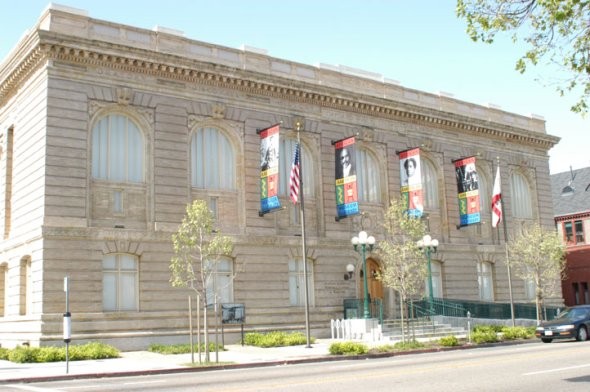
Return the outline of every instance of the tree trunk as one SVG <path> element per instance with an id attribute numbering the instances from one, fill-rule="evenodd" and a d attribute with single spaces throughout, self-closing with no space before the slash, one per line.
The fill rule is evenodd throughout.
<path id="1" fill-rule="evenodd" d="M 208 340 L 209 342 L 208 335 L 208 330 L 207 309 L 207 303 L 205 299 L 204 304 L 204 334 L 205 355 L 205 361 L 206 363 L 210 363 L 210 356 L 209 345 Z"/>

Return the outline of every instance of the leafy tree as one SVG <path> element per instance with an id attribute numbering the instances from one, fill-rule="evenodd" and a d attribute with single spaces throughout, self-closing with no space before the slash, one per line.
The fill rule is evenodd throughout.
<path id="1" fill-rule="evenodd" d="M 516 69 L 522 73 L 526 71 L 528 64 L 535 65 L 543 58 L 567 71 L 569 76 L 559 84 L 558 91 L 563 95 L 565 91 L 569 91 L 581 86 L 582 93 L 580 99 L 572 108 L 573 112 L 587 113 L 588 109 L 587 101 L 590 94 L 590 23 L 590 2 L 579 0 L 457 0 L 456 12 L 458 17 L 465 19 L 467 23 L 467 33 L 472 40 L 491 44 L 498 33 L 513 32 L 512 38 L 515 43 L 518 39 L 518 31 L 523 33 L 528 48 L 516 64 Z"/>
<path id="2" fill-rule="evenodd" d="M 217 294 L 211 290 L 215 271 L 217 271 L 217 263 L 222 256 L 229 256 L 233 251 L 233 244 L 230 238 L 214 231 L 214 219 L 212 214 L 204 200 L 196 200 L 191 204 L 187 205 L 186 214 L 178 230 L 172 237 L 174 253 L 170 265 L 171 277 L 170 282 L 173 287 L 189 288 L 198 294 L 199 301 L 198 305 L 204 309 L 203 314 L 204 321 L 206 362 L 209 362 L 208 328 L 207 319 L 207 304 L 211 303 L 209 296 Z"/>
<path id="3" fill-rule="evenodd" d="M 508 264 L 512 267 L 515 275 L 526 281 L 533 281 L 535 285 L 536 297 L 537 322 L 542 319 L 542 306 L 544 298 L 556 294 L 561 287 L 561 279 L 564 273 L 565 261 L 565 248 L 560 238 L 554 230 L 546 230 L 537 223 L 530 226 L 525 227 L 519 237 L 508 243 Z"/>
<path id="4" fill-rule="evenodd" d="M 427 275 L 427 265 L 422 251 L 416 242 L 424 236 L 425 226 L 422 220 L 407 215 L 407 205 L 401 200 L 393 200 L 384 217 L 383 225 L 386 237 L 384 241 L 379 242 L 378 249 L 383 265 L 382 271 L 379 277 L 384 285 L 397 291 L 400 297 L 402 329 L 403 336 L 404 312 L 404 304 L 411 297 L 423 289 L 424 281 Z"/>

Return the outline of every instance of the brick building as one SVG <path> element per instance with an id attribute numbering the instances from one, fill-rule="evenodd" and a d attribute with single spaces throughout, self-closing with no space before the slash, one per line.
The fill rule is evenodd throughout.
<path id="1" fill-rule="evenodd" d="M 590 229 L 590 167 L 555 174 L 551 176 L 555 221 L 558 232 L 566 245 L 566 273 L 562 285 L 562 291 L 565 304 L 569 306 L 581 304 L 590 304 L 590 295 L 588 286 L 590 282 L 590 247 L 587 235 Z"/>

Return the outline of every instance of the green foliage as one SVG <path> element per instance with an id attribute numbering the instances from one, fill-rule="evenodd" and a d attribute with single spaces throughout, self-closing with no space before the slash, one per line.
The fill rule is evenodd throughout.
<path id="1" fill-rule="evenodd" d="M 492 330 L 477 330 L 479 331 L 474 330 L 471 334 L 471 340 L 477 344 L 498 342 L 498 336 L 496 332 Z"/>
<path id="2" fill-rule="evenodd" d="M 12 362 L 19 363 L 32 363 L 36 362 L 36 353 L 39 349 L 38 348 L 23 346 L 17 346 L 9 352 L 8 356 L 8 360 Z"/>
<path id="3" fill-rule="evenodd" d="M 215 270 L 217 262 L 221 256 L 229 256 L 233 251 L 233 244 L 230 238 L 213 231 L 214 218 L 205 200 L 196 200 L 186 206 L 186 214 L 177 232 L 173 234 L 172 241 L 174 253 L 169 266 L 171 273 L 170 283 L 174 287 L 188 287 L 199 293 L 203 304 L 207 303 L 206 292 L 207 283 Z"/>
<path id="4" fill-rule="evenodd" d="M 12 362 L 19 363 L 39 363 L 65 361 L 66 357 L 66 347 L 31 347 L 19 346 L 11 350 L 7 350 L 6 359 Z M 74 361 L 79 360 L 98 359 L 115 358 L 119 357 L 119 351 L 114 347 L 101 343 L 95 342 L 91 342 L 83 345 L 71 345 L 68 352 L 69 356 L 69 360 Z"/>
<path id="5" fill-rule="evenodd" d="M 399 342 L 395 343 L 394 345 L 394 349 L 402 351 L 412 350 L 425 348 L 427 346 L 423 343 L 415 340 L 409 340 L 411 341 Z"/>
<path id="6" fill-rule="evenodd" d="M 487 333 L 491 332 L 496 333 L 502 332 L 504 326 L 500 325 L 476 325 L 472 328 L 473 332 L 480 332 Z"/>
<path id="7" fill-rule="evenodd" d="M 148 347 L 148 351 L 167 355 L 180 354 L 185 354 L 191 352 L 191 344 L 162 345 L 164 344 L 152 344 Z M 209 352 L 220 351 L 226 351 L 222 344 L 217 345 L 217 351 L 215 343 L 209 343 Z M 193 348 L 193 352 L 199 352 L 199 345 L 195 344 Z M 201 352 L 205 352 L 205 347 L 204 343 L 201 343 Z"/>
<path id="8" fill-rule="evenodd" d="M 8 358 L 10 351 L 9 349 L 0 347 L 0 360 L 9 360 Z"/>
<path id="9" fill-rule="evenodd" d="M 450 336 L 443 337 L 439 339 L 439 344 L 442 346 L 447 347 L 451 347 L 459 345 L 459 341 L 457 337 L 453 335 L 448 335 Z"/>
<path id="10" fill-rule="evenodd" d="M 333 355 L 358 355 L 367 354 L 369 350 L 367 345 L 362 343 L 349 341 L 343 342 L 336 342 L 332 343 L 329 347 L 329 353 Z"/>
<path id="11" fill-rule="evenodd" d="M 427 274 L 427 264 L 422 250 L 418 247 L 417 242 L 425 234 L 425 226 L 422 220 L 408 216 L 406 204 L 402 199 L 392 200 L 383 220 L 383 224 L 386 234 L 385 240 L 380 242 L 377 250 L 383 263 L 383 269 L 379 278 L 385 286 L 392 288 L 399 293 L 403 301 L 422 290 L 424 280 Z"/>
<path id="12" fill-rule="evenodd" d="M 536 290 L 537 319 L 542 319 L 542 304 L 543 298 L 556 294 L 561 294 L 561 281 L 565 268 L 565 246 L 554 229 L 546 229 L 535 223 L 524 228 L 521 234 L 514 240 L 509 242 L 508 249 L 509 256 L 508 261 L 513 270 L 515 275 L 524 280 L 534 282 Z"/>
<path id="13" fill-rule="evenodd" d="M 395 351 L 395 348 L 393 344 L 384 344 L 386 345 L 380 345 L 371 350 L 376 352 L 381 353 L 391 352 Z"/>
<path id="14" fill-rule="evenodd" d="M 270 347 L 276 347 L 300 345 L 307 343 L 306 335 L 300 332 L 287 333 L 280 331 L 274 331 L 267 333 L 246 333 L 244 339 L 244 344 L 254 346 L 267 348 Z M 311 338 L 312 343 L 316 339 Z"/>
<path id="15" fill-rule="evenodd" d="M 520 326 L 510 327 L 506 326 L 502 328 L 502 333 L 503 339 L 507 340 L 528 339 L 534 337 L 534 329 L 532 329 Z"/>
<path id="16" fill-rule="evenodd" d="M 524 52 L 516 64 L 516 70 L 522 73 L 527 70 L 527 64 L 537 65 L 542 58 L 547 64 L 556 65 L 563 70 L 566 75 L 556 89 L 562 95 L 567 91 L 581 91 L 580 100 L 571 108 L 573 112 L 588 113 L 588 98 L 590 94 L 590 57 L 587 52 L 590 45 L 590 28 L 588 24 L 588 16 L 590 5 L 587 1 L 571 0 L 549 1 L 527 0 L 457 0 L 456 14 L 467 22 L 467 33 L 472 40 L 491 44 L 498 33 L 513 32 L 512 41 L 518 41 L 520 31 L 526 44 Z M 554 74 L 547 77 L 553 78 Z"/>

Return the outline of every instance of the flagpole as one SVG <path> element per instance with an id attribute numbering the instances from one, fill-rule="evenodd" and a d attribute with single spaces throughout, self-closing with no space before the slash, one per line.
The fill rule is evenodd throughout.
<path id="1" fill-rule="evenodd" d="M 304 194 L 303 181 L 304 175 L 301 143 L 300 134 L 302 124 L 298 119 L 296 122 L 298 148 L 300 149 L 299 154 L 299 167 L 300 175 L 299 186 L 300 190 L 299 194 L 300 208 L 301 232 L 302 242 L 302 254 L 304 274 L 305 302 L 305 318 L 306 340 L 306 348 L 311 348 L 310 339 L 309 303 L 308 271 L 307 264 L 306 250 L 305 227 L 304 200 Z"/>
<path id="2" fill-rule="evenodd" d="M 515 319 L 514 306 L 512 285 L 511 276 L 511 269 L 508 257 L 509 257 L 508 252 L 508 240 L 507 231 L 506 216 L 506 212 L 504 208 L 503 198 L 500 198 L 500 201 L 502 213 L 502 219 L 504 235 L 505 243 L 505 262 L 507 267 L 509 294 L 510 305 L 512 326 L 515 327 Z M 497 166 L 499 167 L 500 164 L 499 157 L 497 157 Z"/>

